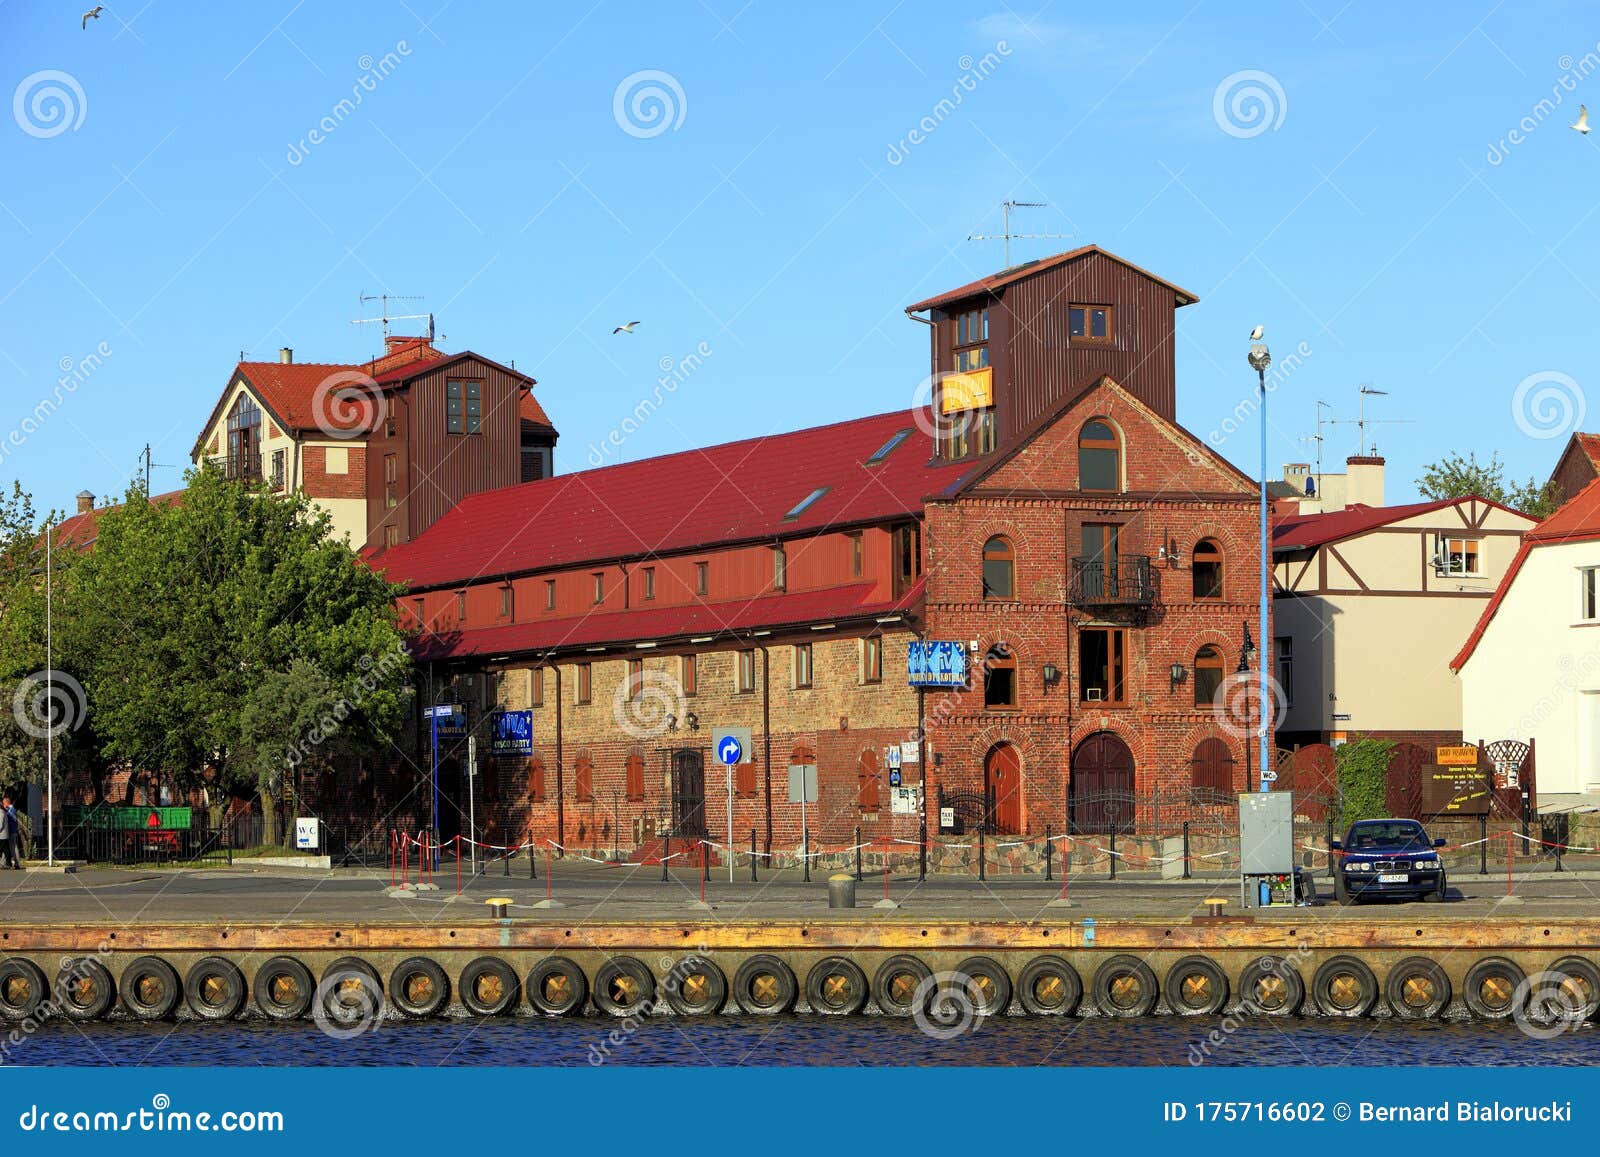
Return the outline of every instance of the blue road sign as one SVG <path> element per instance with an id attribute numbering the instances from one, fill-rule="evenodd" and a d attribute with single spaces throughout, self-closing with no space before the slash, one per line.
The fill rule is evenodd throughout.
<path id="1" fill-rule="evenodd" d="M 743 749 L 738 739 L 731 735 L 722 737 L 717 749 L 717 758 L 726 765 L 732 765 L 740 762 L 743 754 Z"/>

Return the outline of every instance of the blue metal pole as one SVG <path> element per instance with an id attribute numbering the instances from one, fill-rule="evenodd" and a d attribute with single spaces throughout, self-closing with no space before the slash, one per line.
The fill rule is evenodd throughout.
<path id="1" fill-rule="evenodd" d="M 1260 581 L 1257 647 L 1259 688 L 1258 701 L 1260 714 L 1259 731 L 1259 790 L 1264 793 L 1270 790 L 1270 761 L 1268 672 L 1273 646 L 1268 624 L 1270 589 L 1268 522 L 1267 393 L 1265 379 L 1266 368 L 1262 367 L 1258 372 L 1260 399 L 1260 501 L 1259 522 L 1260 544 Z"/>
<path id="2" fill-rule="evenodd" d="M 434 713 L 431 717 L 431 786 L 430 837 L 436 845 L 437 840 L 439 807 L 438 752 L 438 725 L 437 706 L 435 706 Z M 435 850 L 435 861 L 432 866 L 437 869 L 437 854 Z"/>

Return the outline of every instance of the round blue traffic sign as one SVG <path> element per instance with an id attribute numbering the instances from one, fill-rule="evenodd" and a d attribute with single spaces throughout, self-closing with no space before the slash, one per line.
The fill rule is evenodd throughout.
<path id="1" fill-rule="evenodd" d="M 737 738 L 733 736 L 725 736 L 718 742 L 717 753 L 718 758 L 723 764 L 732 765 L 741 761 L 743 752 L 742 746 Z"/>

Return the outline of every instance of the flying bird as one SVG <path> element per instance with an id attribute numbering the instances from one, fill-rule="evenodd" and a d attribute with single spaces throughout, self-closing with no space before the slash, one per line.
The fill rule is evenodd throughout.
<path id="1" fill-rule="evenodd" d="M 82 28 L 86 30 L 88 20 L 93 19 L 99 19 L 103 9 L 103 5 L 97 5 L 92 9 L 82 14 Z"/>
<path id="2" fill-rule="evenodd" d="M 618 326 L 612 331 L 613 335 L 620 333 L 625 333 L 632 334 L 636 326 L 640 325 L 640 321 L 632 321 Z"/>
<path id="3" fill-rule="evenodd" d="M 1264 325 L 1256 325 L 1250 335 L 1250 341 L 1260 341 L 1264 335 Z"/>
<path id="4" fill-rule="evenodd" d="M 1581 104 L 1577 121 L 1569 127 L 1581 134 L 1587 135 L 1590 130 L 1588 122 L 1587 110 L 1586 105 Z"/>

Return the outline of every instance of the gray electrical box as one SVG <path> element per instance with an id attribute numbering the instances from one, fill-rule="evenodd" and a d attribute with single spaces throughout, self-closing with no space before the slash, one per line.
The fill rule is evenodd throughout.
<path id="1" fill-rule="evenodd" d="M 1241 794 L 1239 803 L 1241 873 L 1246 876 L 1291 874 L 1294 869 L 1293 825 L 1293 797 L 1291 792 L 1275 792 Z"/>

